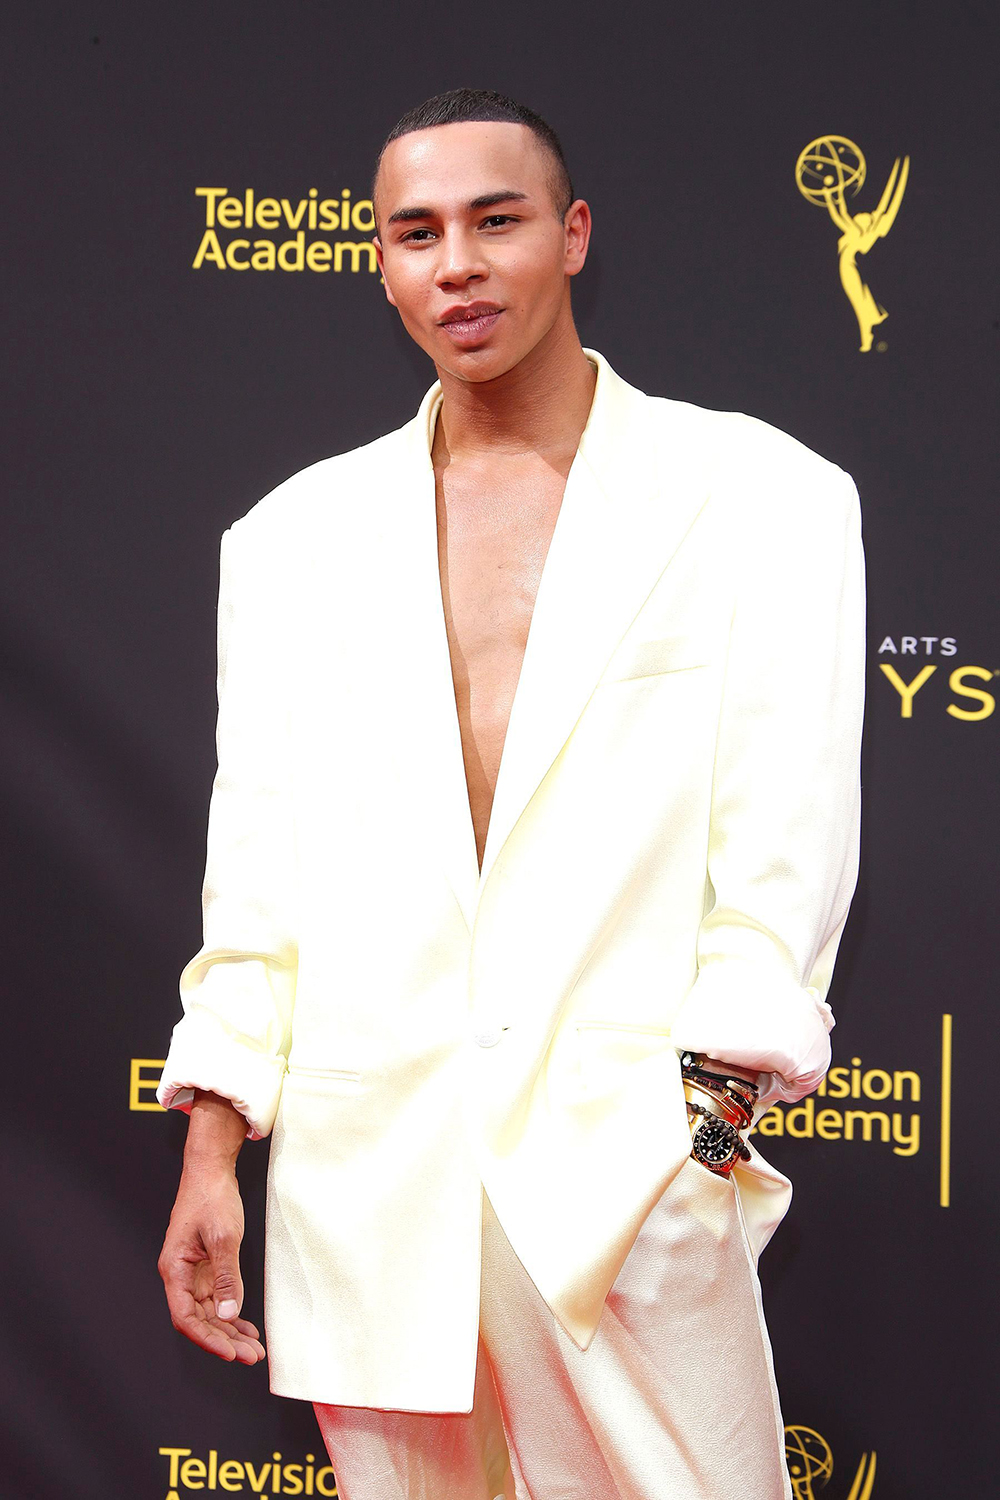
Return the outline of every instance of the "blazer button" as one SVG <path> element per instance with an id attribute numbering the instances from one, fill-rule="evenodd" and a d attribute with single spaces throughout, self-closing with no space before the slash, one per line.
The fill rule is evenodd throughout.
<path id="1" fill-rule="evenodd" d="M 474 1041 L 480 1048 L 491 1048 L 499 1043 L 502 1033 L 501 1028 L 493 1028 L 483 1027 L 474 1033 Z"/>

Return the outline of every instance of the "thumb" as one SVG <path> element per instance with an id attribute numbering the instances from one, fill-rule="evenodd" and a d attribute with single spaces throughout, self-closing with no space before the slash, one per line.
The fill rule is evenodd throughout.
<path id="1" fill-rule="evenodd" d="M 239 1315 L 244 1295 L 238 1260 L 235 1255 L 225 1256 L 217 1266 L 213 1287 L 213 1300 L 217 1316 L 224 1321 L 231 1321 Z"/>

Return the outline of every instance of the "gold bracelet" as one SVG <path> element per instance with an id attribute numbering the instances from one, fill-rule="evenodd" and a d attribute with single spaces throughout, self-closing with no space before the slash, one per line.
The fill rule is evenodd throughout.
<path id="1" fill-rule="evenodd" d="M 691 1099 L 692 1092 L 709 1103 L 710 1107 L 707 1112 L 718 1116 L 739 1129 L 745 1129 L 751 1125 L 753 1119 L 733 1101 L 689 1079 L 683 1079 L 683 1087 L 685 1098 L 692 1103 L 698 1103 L 698 1099 Z"/>

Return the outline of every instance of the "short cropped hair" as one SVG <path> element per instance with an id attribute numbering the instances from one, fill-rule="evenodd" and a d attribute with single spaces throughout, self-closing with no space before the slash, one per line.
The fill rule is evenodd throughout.
<path id="1" fill-rule="evenodd" d="M 523 125 L 532 131 L 551 159 L 550 189 L 557 214 L 562 219 L 576 197 L 559 138 L 547 122 L 529 108 L 504 95 L 490 90 L 459 88 L 435 95 L 405 114 L 387 135 L 379 152 L 373 176 L 371 196 L 374 202 L 376 181 L 384 152 L 393 141 L 412 132 L 454 123 L 473 122 L 503 122 Z"/>

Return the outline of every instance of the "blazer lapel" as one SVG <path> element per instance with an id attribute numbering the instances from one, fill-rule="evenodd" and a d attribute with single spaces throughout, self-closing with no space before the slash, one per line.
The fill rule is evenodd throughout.
<path id="1" fill-rule="evenodd" d="M 413 810 L 424 819 L 429 848 L 437 851 L 471 933 L 484 888 L 501 853 L 574 728 L 606 664 L 708 497 L 707 472 L 685 437 L 680 404 L 655 402 L 620 378 L 598 352 L 586 350 L 598 371 L 593 407 L 570 473 L 541 577 L 501 758 L 481 874 L 478 865 L 445 620 L 438 555 L 434 474 L 430 455 L 440 398 L 439 383 L 427 391 L 416 417 L 399 432 L 399 503 L 393 505 L 392 554 L 398 565 L 392 584 L 401 680 L 407 701 L 402 757 L 413 780 Z M 661 451 L 668 449 L 669 465 L 663 466 Z"/>
<path id="2" fill-rule="evenodd" d="M 677 434 L 667 434 L 678 408 L 671 403 L 656 402 L 621 379 L 595 350 L 585 351 L 599 370 L 594 402 L 569 478 L 541 578 L 501 759 L 480 880 L 480 897 L 503 849 L 577 723 L 606 664 L 704 504 L 708 493 L 707 472 Z M 661 451 L 669 447 L 669 468 L 662 469 Z"/>

